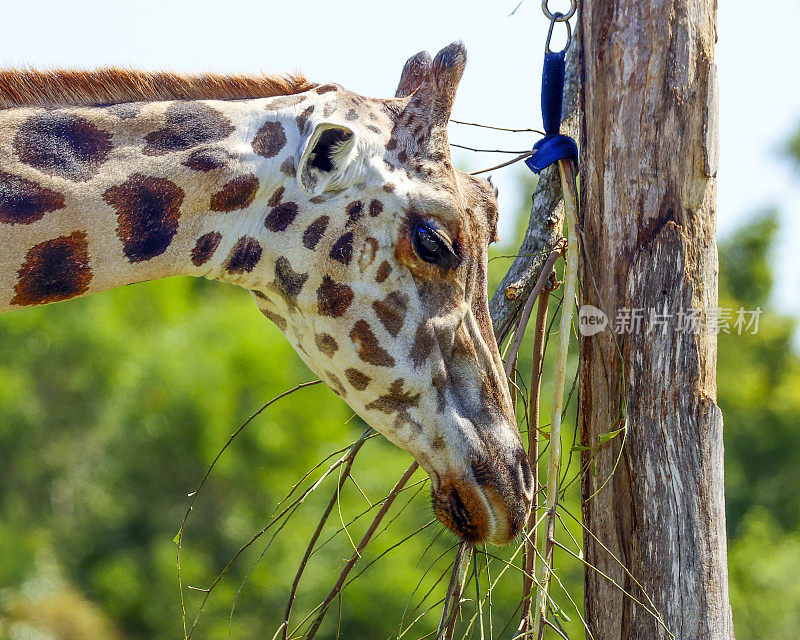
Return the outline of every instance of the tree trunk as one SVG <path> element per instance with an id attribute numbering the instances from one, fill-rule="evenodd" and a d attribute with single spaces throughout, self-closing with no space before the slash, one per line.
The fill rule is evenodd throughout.
<path id="1" fill-rule="evenodd" d="M 654 640 L 673 636 L 678 639 L 733 639 L 727 575 L 723 473 L 722 415 L 716 403 L 716 332 L 704 322 L 693 321 L 692 308 L 710 320 L 717 305 L 717 268 L 715 194 L 717 162 L 717 81 L 714 60 L 716 0 L 584 0 L 580 19 L 582 83 L 581 175 L 583 247 L 582 302 L 602 309 L 609 317 L 609 329 L 582 339 L 580 421 L 582 444 L 596 449 L 582 454 L 588 470 L 582 485 L 586 561 L 617 583 L 588 568 L 585 577 L 585 607 L 592 634 L 598 640 Z M 623 426 L 628 430 L 606 442 L 601 436 Z M 618 321 L 642 316 L 641 325 Z"/>

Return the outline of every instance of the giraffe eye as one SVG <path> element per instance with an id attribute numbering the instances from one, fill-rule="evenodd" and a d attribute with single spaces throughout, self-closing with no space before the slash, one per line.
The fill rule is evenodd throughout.
<path id="1" fill-rule="evenodd" d="M 454 250 L 444 234 L 425 222 L 418 222 L 413 229 L 411 234 L 412 244 L 417 255 L 424 261 L 445 268 L 449 268 L 456 257 Z"/>

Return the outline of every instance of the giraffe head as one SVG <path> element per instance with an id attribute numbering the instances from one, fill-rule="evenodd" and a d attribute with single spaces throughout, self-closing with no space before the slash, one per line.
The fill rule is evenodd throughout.
<path id="1" fill-rule="evenodd" d="M 286 237 L 286 250 L 263 280 L 249 283 L 259 306 L 285 333 L 309 366 L 375 429 L 415 457 L 431 477 L 434 509 L 440 520 L 464 539 L 504 544 L 518 534 L 528 513 L 532 492 L 531 472 L 521 442 L 488 310 L 487 291 L 487 247 L 494 238 L 497 214 L 496 193 L 489 183 L 453 168 L 449 154 L 447 126 L 454 95 L 467 58 L 462 44 L 446 46 L 432 61 L 427 53 L 419 53 L 407 62 L 394 100 L 365 99 L 332 84 L 315 88 L 322 101 L 299 112 L 298 125 L 302 138 L 289 171 L 294 179 L 272 197 L 265 225 L 277 230 L 290 218 L 297 234 Z"/>
<path id="2" fill-rule="evenodd" d="M 435 513 L 465 540 L 506 543 L 521 530 L 531 501 L 532 477 L 520 438 L 489 315 L 487 299 L 487 245 L 494 239 L 497 214 L 496 193 L 490 185 L 452 167 L 446 127 L 467 56 L 462 45 L 453 43 L 432 59 L 425 52 L 412 57 L 404 67 L 396 97 L 384 100 L 361 97 L 335 85 L 310 86 L 303 82 L 265 81 L 280 97 L 259 81 L 254 88 L 245 78 L 202 76 L 190 80 L 108 70 L 92 74 L 0 74 L 0 107 L 7 79 L 15 106 L 0 113 L 0 259 L 0 309 L 53 302 L 133 282 L 180 274 L 205 275 L 235 282 L 252 290 L 260 309 L 279 326 L 308 365 L 375 429 L 415 457 L 431 477 Z M 17 92 L 41 85 L 60 87 L 61 100 L 20 100 Z"/>

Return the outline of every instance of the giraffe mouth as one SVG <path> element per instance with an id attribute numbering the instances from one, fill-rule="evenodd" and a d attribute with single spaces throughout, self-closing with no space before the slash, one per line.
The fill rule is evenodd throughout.
<path id="1" fill-rule="evenodd" d="M 491 532 L 496 528 L 491 510 L 483 497 L 476 491 L 463 483 L 451 482 L 433 490 L 432 497 L 434 511 L 438 519 L 449 529 L 455 533 L 463 540 L 474 543 L 479 543 L 489 539 Z"/>
<path id="2" fill-rule="evenodd" d="M 527 519 L 531 503 L 531 496 L 527 490 L 520 495 L 512 492 L 498 490 L 495 483 L 482 483 L 472 478 L 459 479 L 445 477 L 437 486 L 435 480 L 432 492 L 432 500 L 435 514 L 440 521 L 463 540 L 476 544 L 486 542 L 501 546 L 509 543 L 520 533 Z"/>

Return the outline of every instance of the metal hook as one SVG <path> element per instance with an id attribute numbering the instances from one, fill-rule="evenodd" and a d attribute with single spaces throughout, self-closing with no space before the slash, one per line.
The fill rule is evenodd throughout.
<path id="1" fill-rule="evenodd" d="M 564 22 L 567 29 L 567 40 L 565 46 L 559 53 L 565 52 L 569 47 L 571 43 L 572 35 L 570 23 L 568 22 L 560 12 L 557 12 L 550 17 L 550 24 L 545 46 L 545 54 L 551 53 L 550 44 L 555 22 Z"/>
<path id="2" fill-rule="evenodd" d="M 551 21 L 566 22 L 576 13 L 577 7 L 577 0 L 570 0 L 570 10 L 565 14 L 560 12 L 552 13 L 549 9 L 548 4 L 548 0 L 542 0 L 542 9 L 546 17 Z"/>

